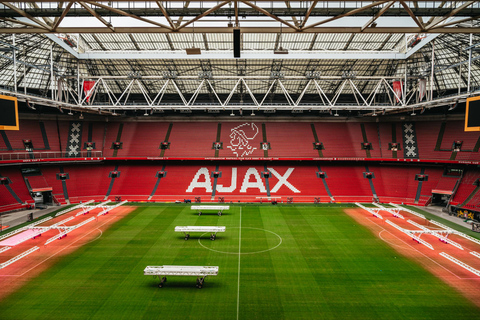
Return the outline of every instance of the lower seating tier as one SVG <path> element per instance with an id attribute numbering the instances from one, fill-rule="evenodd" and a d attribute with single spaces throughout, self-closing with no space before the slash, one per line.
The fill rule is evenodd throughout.
<path id="1" fill-rule="evenodd" d="M 52 164 L 39 165 L 43 181 L 50 187 L 55 198 L 61 203 L 86 201 L 92 199 L 96 201 L 114 200 L 120 196 L 123 200 L 136 201 L 173 201 L 200 198 L 202 202 L 261 202 L 275 200 L 279 202 L 315 202 L 370 202 L 377 199 L 382 202 L 391 202 L 411 204 L 425 204 L 440 181 L 444 170 L 442 166 L 382 165 L 365 165 L 360 163 L 346 164 L 323 164 L 318 166 L 313 163 L 291 162 L 196 162 L 145 162 L 120 161 L 116 163 L 110 162 L 99 164 L 64 165 Z M 7 167 L 0 172 L 11 180 L 11 187 L 15 186 L 22 203 L 32 201 L 19 167 Z M 0 206 L 10 205 L 18 202 L 5 185 L 0 185 Z M 415 178 L 422 172 L 430 178 L 421 183 Z M 61 181 L 60 174 L 66 179 Z"/>

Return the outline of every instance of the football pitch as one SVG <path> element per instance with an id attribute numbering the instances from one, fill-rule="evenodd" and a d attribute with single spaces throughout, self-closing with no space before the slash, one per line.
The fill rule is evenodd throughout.
<path id="1" fill-rule="evenodd" d="M 342 207 L 310 206 L 235 205 L 222 215 L 206 214 L 199 216 L 186 205 L 142 205 L 105 231 L 100 237 L 59 260 L 55 265 L 0 302 L 0 319 L 263 319 L 477 319 L 480 310 L 454 289 L 434 276 L 417 263 L 401 255 L 344 212 Z M 163 288 L 158 288 L 159 280 L 142 274 L 145 267 L 162 265 L 219 266 L 218 276 L 207 277 L 202 290 L 195 287 L 195 277 L 169 277 Z M 210 234 L 192 234 L 186 242 L 183 234 L 174 232 L 175 226 L 226 226 L 226 232 L 218 234 L 215 241 L 210 240 Z"/>

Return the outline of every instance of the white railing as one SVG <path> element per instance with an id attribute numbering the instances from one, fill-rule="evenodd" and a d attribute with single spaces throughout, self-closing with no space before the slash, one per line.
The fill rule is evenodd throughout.
<path id="1" fill-rule="evenodd" d="M 100 212 L 97 216 L 99 216 L 103 215 L 107 213 L 111 210 L 116 208 L 128 202 L 128 200 L 125 200 L 112 206 L 107 206 L 104 210 Z"/>
<path id="2" fill-rule="evenodd" d="M 455 258 L 443 252 L 441 252 L 440 255 L 444 257 L 458 265 L 471 272 L 478 276 L 480 276 L 480 271 L 474 268 Z"/>
<path id="3" fill-rule="evenodd" d="M 64 236 L 70 232 L 96 219 L 95 218 L 95 217 L 92 217 L 74 226 L 69 227 L 65 228 L 65 230 L 61 232 L 57 235 L 50 238 L 46 241 L 44 245 L 46 245 L 57 239 L 58 239 Z"/>
<path id="4" fill-rule="evenodd" d="M 388 203 L 391 205 L 403 211 L 407 212 L 416 216 L 420 218 L 425 219 L 425 216 L 421 214 L 411 210 L 407 208 L 405 208 L 399 205 L 391 203 Z"/>
<path id="5" fill-rule="evenodd" d="M 384 207 L 381 205 L 377 203 L 372 203 L 372 205 L 374 205 L 379 208 L 383 211 L 385 211 L 390 213 L 394 216 L 398 218 L 404 219 L 403 215 L 402 215 L 399 213 L 400 209 L 396 208 L 388 208 Z"/>
<path id="6" fill-rule="evenodd" d="M 57 213 L 55 216 L 56 217 L 66 213 L 77 209 L 90 203 L 94 202 L 94 200 L 90 200 L 84 203 L 79 204 L 73 207 L 68 208 Z"/>
<path id="7" fill-rule="evenodd" d="M 379 209 L 373 208 L 369 208 L 364 206 L 359 203 L 356 203 L 354 204 L 361 208 L 367 211 L 373 215 L 378 218 L 383 219 L 383 218 L 378 212 L 381 210 Z"/>
<path id="8" fill-rule="evenodd" d="M 18 229 L 10 232 L 0 237 L 0 240 L 2 240 L 16 234 L 29 229 L 34 226 L 42 223 L 51 219 L 52 219 L 52 217 L 48 217 L 41 220 L 37 221 L 33 223 Z"/>
<path id="9" fill-rule="evenodd" d="M 21 151 L 23 152 L 0 153 L 0 161 L 13 160 L 25 160 L 32 159 L 32 154 L 34 159 L 50 159 L 67 158 L 71 158 L 65 152 L 55 151 L 41 151 L 39 152 L 35 151 L 31 152 L 25 151 Z M 88 158 L 102 157 L 103 155 L 102 151 L 89 151 L 91 152 L 84 151 L 80 151 L 78 155 L 74 158 L 81 158 L 90 157 Z"/>
<path id="10" fill-rule="evenodd" d="M 36 246 L 28 250 L 1 264 L 0 265 L 0 269 L 1 269 L 13 263 L 39 249 L 40 248 Z"/>
<path id="11" fill-rule="evenodd" d="M 107 203 L 109 203 L 109 201 L 105 201 L 105 202 L 100 203 L 93 206 L 81 206 L 82 210 L 82 212 L 77 213 L 76 216 L 78 216 L 84 214 L 85 214 L 90 211 L 95 209 L 101 207 L 103 208 L 107 206 Z"/>
<path id="12" fill-rule="evenodd" d="M 387 223 L 404 233 L 411 237 L 412 237 L 412 239 L 424 245 L 429 248 L 429 249 L 434 250 L 433 246 L 427 242 L 421 239 L 413 233 L 410 232 L 410 230 L 404 229 L 392 222 L 387 219 L 386 222 Z"/>
<path id="13" fill-rule="evenodd" d="M 12 248 L 8 246 L 5 246 L 7 247 L 0 248 L 0 253 L 4 252 Z"/>
<path id="14" fill-rule="evenodd" d="M 480 240 L 477 239 L 465 234 L 461 232 L 455 231 L 455 235 L 456 233 L 457 235 L 469 240 L 475 243 L 480 245 Z"/>
<path id="15" fill-rule="evenodd" d="M 453 233 L 449 230 L 432 230 L 425 227 L 411 220 L 407 220 L 410 224 L 414 225 L 423 230 L 423 233 L 427 233 L 432 235 L 438 238 L 442 241 L 446 243 L 450 244 L 458 248 L 459 249 L 464 250 L 462 246 L 459 244 L 449 239 L 441 234 L 443 231 L 443 233 L 447 233 L 447 235 Z"/>
<path id="16" fill-rule="evenodd" d="M 474 255 L 475 257 L 480 258 L 480 254 L 476 252 L 472 252 L 474 251 L 470 252 L 470 254 Z"/>

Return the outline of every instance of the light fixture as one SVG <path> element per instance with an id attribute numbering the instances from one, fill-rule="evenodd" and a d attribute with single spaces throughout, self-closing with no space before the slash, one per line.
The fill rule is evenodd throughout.
<path id="1" fill-rule="evenodd" d="M 377 116 L 376 112 L 374 109 L 372 116 L 375 117 Z"/>
<path id="2" fill-rule="evenodd" d="M 274 54 L 288 54 L 288 49 L 283 48 L 282 45 L 282 24 L 280 24 L 279 44 L 279 45 L 278 49 L 274 50 Z"/>
<path id="3" fill-rule="evenodd" d="M 233 109 L 230 115 L 231 116 L 235 116 L 234 111 L 233 113 Z"/>
<path id="4" fill-rule="evenodd" d="M 412 113 L 409 115 L 414 116 L 416 115 L 414 108 L 412 109 Z"/>
<path id="5" fill-rule="evenodd" d="M 83 113 L 81 113 L 79 117 L 80 120 L 83 120 L 84 118 Z"/>
<path id="6" fill-rule="evenodd" d="M 286 49 L 281 46 L 276 50 L 275 49 L 274 54 L 288 54 L 288 49 Z"/>
<path id="7" fill-rule="evenodd" d="M 334 115 L 336 117 L 338 117 L 339 116 L 338 111 L 337 109 Z"/>
<path id="8" fill-rule="evenodd" d="M 144 116 L 148 116 L 149 115 L 146 109 L 144 115 Z"/>
<path id="9" fill-rule="evenodd" d="M 254 110 L 252 110 L 251 116 L 255 116 Z"/>
<path id="10" fill-rule="evenodd" d="M 71 115 L 72 117 L 73 114 L 71 109 L 70 108 L 68 115 Z"/>
<path id="11" fill-rule="evenodd" d="M 117 116 L 116 111 L 114 109 L 112 115 L 115 116 Z"/>
<path id="12" fill-rule="evenodd" d="M 201 54 L 201 49 L 199 48 L 195 48 L 195 35 L 194 22 L 193 24 L 192 41 L 192 48 L 186 48 L 186 54 L 189 55 L 197 55 Z"/>

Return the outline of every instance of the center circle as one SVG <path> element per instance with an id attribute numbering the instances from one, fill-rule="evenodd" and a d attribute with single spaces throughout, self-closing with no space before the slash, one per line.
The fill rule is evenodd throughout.
<path id="1" fill-rule="evenodd" d="M 263 250 L 254 251 L 248 252 L 237 252 L 239 251 L 234 252 L 218 250 L 210 248 L 204 245 L 201 241 L 203 236 L 208 234 L 210 233 L 203 233 L 198 240 L 198 243 L 204 248 L 208 250 L 220 253 L 229 254 L 233 254 L 237 255 L 240 254 L 244 255 L 249 254 L 254 254 L 261 253 L 273 250 L 280 246 L 283 240 L 280 235 L 272 231 L 260 228 L 246 227 L 241 227 L 242 231 L 244 229 L 248 229 L 258 231 L 268 232 L 274 236 L 278 239 L 278 243 L 273 247 Z M 239 227 L 233 227 L 229 229 L 239 229 Z M 204 241 L 208 238 L 203 238 Z"/>

